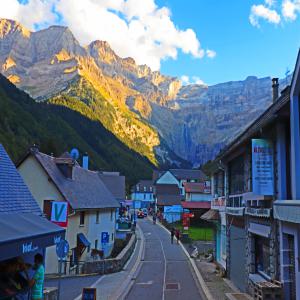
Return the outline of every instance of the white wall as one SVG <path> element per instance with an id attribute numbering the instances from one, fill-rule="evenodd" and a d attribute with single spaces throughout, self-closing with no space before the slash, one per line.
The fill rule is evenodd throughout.
<path id="1" fill-rule="evenodd" d="M 152 201 L 154 200 L 153 195 L 153 193 L 136 192 L 131 194 L 131 198 L 132 200 L 143 201 Z"/>
<path id="2" fill-rule="evenodd" d="M 95 249 L 95 240 L 98 240 L 98 245 L 97 250 L 102 249 L 101 240 L 101 236 L 102 232 L 108 232 L 109 236 L 109 243 L 105 247 L 105 256 L 109 256 L 113 247 L 116 233 L 115 234 L 116 211 L 115 209 L 100 209 L 99 212 L 99 224 L 96 223 L 96 214 L 97 210 L 93 210 L 89 215 L 88 223 L 89 221 L 87 237 L 91 244 L 91 249 Z M 112 214 L 111 211 L 112 210 Z"/>
<path id="3" fill-rule="evenodd" d="M 177 184 L 179 188 L 179 181 L 168 171 L 162 175 L 156 182 L 156 184 Z"/>

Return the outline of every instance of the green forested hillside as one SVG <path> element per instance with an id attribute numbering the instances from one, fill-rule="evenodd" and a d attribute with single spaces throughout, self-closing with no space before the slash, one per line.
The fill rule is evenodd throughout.
<path id="1" fill-rule="evenodd" d="M 39 145 L 42 152 L 58 155 L 64 151 L 68 151 L 74 147 L 78 148 L 81 153 L 88 152 L 90 159 L 90 165 L 92 169 L 103 170 L 112 170 L 119 171 L 126 176 L 128 186 L 139 179 L 150 177 L 153 165 L 147 159 L 128 147 L 119 140 L 98 121 L 89 119 L 77 112 L 66 107 L 49 103 L 37 103 L 25 93 L 19 90 L 0 74 L 0 141 L 4 146 L 13 160 L 16 161 L 26 152 L 29 146 L 35 143 Z"/>

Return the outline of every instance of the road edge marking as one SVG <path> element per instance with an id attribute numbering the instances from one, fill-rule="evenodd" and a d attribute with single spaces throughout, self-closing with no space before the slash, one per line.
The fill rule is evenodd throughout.
<path id="1" fill-rule="evenodd" d="M 197 278 L 203 292 L 207 300 L 215 300 L 215 299 L 212 295 L 201 274 L 199 270 L 196 265 L 195 261 L 191 258 L 189 254 L 181 242 L 180 240 L 179 243 L 185 254 L 189 260 Z M 157 224 L 170 234 L 170 231 L 164 226 L 159 222 L 157 222 Z"/>

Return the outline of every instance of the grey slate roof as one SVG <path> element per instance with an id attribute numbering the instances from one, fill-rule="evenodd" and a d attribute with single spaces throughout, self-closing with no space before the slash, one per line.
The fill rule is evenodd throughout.
<path id="1" fill-rule="evenodd" d="M 99 173 L 99 176 L 107 188 L 117 200 L 123 200 L 126 198 L 125 191 L 125 177 L 121 175 L 114 175 Z"/>
<path id="2" fill-rule="evenodd" d="M 0 213 L 31 213 L 41 215 L 42 213 L 37 203 L 33 197 L 13 163 L 6 152 L 3 146 L 0 143 Z"/>
<path id="3" fill-rule="evenodd" d="M 189 180 L 202 180 L 206 179 L 206 175 L 200 170 L 188 169 L 172 169 L 168 170 L 178 179 L 180 180 L 184 179 Z"/>
<path id="4" fill-rule="evenodd" d="M 157 196 L 157 205 L 160 206 L 168 206 L 177 205 L 181 205 L 182 197 L 183 196 L 177 195 L 172 195 L 168 194 L 160 195 L 162 194 L 158 195 Z"/>
<path id="5" fill-rule="evenodd" d="M 152 193 L 154 185 L 152 180 L 140 180 L 136 185 L 132 187 L 132 192 L 148 193 Z"/>
<path id="6" fill-rule="evenodd" d="M 47 173 L 66 200 L 68 201 L 73 209 L 84 209 L 107 208 L 115 208 L 120 206 L 119 202 L 116 200 L 99 177 L 98 172 L 84 169 L 76 163 L 73 167 L 73 174 L 72 179 L 65 177 L 56 164 L 56 158 L 34 150 L 32 153 Z"/>

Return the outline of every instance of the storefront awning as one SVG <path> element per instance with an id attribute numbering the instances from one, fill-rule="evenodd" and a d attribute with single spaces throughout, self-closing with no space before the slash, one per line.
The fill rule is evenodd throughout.
<path id="1" fill-rule="evenodd" d="M 77 233 L 77 237 L 79 242 L 80 243 L 85 247 L 91 246 L 89 245 L 92 243 L 90 243 L 83 233 L 79 233 L 78 235 Z"/>
<path id="2" fill-rule="evenodd" d="M 65 230 L 42 217 L 31 213 L 0 213 L 0 261 L 36 251 L 56 244 L 59 240 L 65 236 Z"/>
<path id="3" fill-rule="evenodd" d="M 209 221 L 216 221 L 220 220 L 219 213 L 218 211 L 211 209 L 209 210 L 200 217 L 201 219 Z"/>

